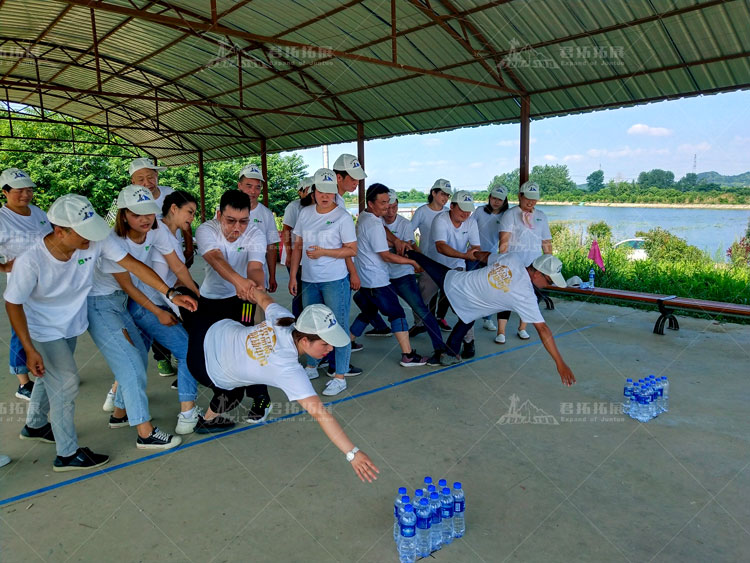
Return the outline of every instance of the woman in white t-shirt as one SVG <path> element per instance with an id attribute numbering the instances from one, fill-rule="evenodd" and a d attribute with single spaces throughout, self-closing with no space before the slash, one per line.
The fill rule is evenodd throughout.
<path id="1" fill-rule="evenodd" d="M 338 189 L 335 175 L 332 170 L 321 168 L 316 172 L 314 185 L 316 205 L 303 208 L 300 212 L 293 233 L 294 238 L 289 286 L 289 293 L 294 296 L 301 292 L 304 306 L 323 303 L 332 309 L 339 324 L 348 326 L 351 301 L 349 275 L 345 259 L 354 257 L 357 252 L 356 232 L 351 215 L 345 210 L 337 206 L 335 200 Z M 362 371 L 350 365 L 351 345 L 348 339 L 345 344 L 336 348 L 330 359 L 329 374 L 335 376 L 327 384 L 323 394 L 334 395 L 346 389 L 345 376 L 358 375 Z M 301 265 L 301 288 L 297 286 L 296 275 Z M 317 371 L 310 374 L 312 378 L 317 377 Z"/>
<path id="2" fill-rule="evenodd" d="M 349 342 L 348 332 L 340 325 L 331 309 L 319 304 L 306 307 L 296 321 L 290 312 L 274 302 L 263 288 L 253 288 L 249 298 L 265 311 L 265 322 L 250 327 L 229 319 L 213 323 L 203 316 L 184 311 L 183 316 L 190 336 L 189 357 L 190 368 L 200 382 L 212 390 L 214 395 L 196 430 L 199 434 L 225 431 L 233 426 L 228 417 L 223 416 L 241 403 L 246 387 L 261 384 L 280 388 L 290 401 L 297 401 L 316 421 L 334 445 L 344 454 L 359 478 L 371 482 L 377 478 L 378 469 L 367 454 L 355 447 L 338 422 L 322 403 L 299 361 L 301 355 L 320 359 L 335 347 L 342 347 Z"/>
<path id="3" fill-rule="evenodd" d="M 312 176 L 301 179 L 298 188 L 299 199 L 294 200 L 286 206 L 282 222 L 282 260 L 287 268 L 288 274 L 291 270 L 292 240 L 292 232 L 296 224 L 300 211 L 307 206 L 314 204 L 313 197 L 311 190 L 314 179 Z M 292 304 L 292 311 L 296 319 L 303 309 L 301 294 L 293 297 Z M 297 281 L 298 287 L 301 283 L 301 268 L 298 268 L 297 275 Z"/>
<path id="4" fill-rule="evenodd" d="M 45 212 L 30 203 L 33 199 L 35 184 L 26 173 L 16 168 L 10 168 L 3 171 L 0 177 L 0 185 L 6 200 L 6 205 L 0 209 L 0 254 L 6 261 L 0 265 L 0 270 L 10 276 L 15 258 L 25 251 L 38 239 L 52 231 Z M 26 355 L 16 334 L 11 327 L 9 359 L 10 373 L 16 375 L 19 384 L 15 394 L 17 398 L 29 401 L 34 383 L 29 379 Z"/>

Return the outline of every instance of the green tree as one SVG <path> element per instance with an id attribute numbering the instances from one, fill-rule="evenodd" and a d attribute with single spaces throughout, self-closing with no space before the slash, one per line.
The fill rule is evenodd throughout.
<path id="1" fill-rule="evenodd" d="M 532 168 L 529 177 L 530 180 L 536 182 L 541 187 L 542 199 L 546 193 L 550 195 L 566 191 L 573 191 L 577 189 L 576 185 L 570 178 L 568 169 L 566 165 L 537 165 Z"/>
<path id="2" fill-rule="evenodd" d="M 587 231 L 592 237 L 597 239 L 598 243 L 602 246 L 611 246 L 612 228 L 604 221 L 600 221 L 598 222 L 592 223 L 588 226 Z"/>
<path id="3" fill-rule="evenodd" d="M 604 188 L 604 174 L 602 170 L 596 170 L 589 175 L 586 179 L 586 183 L 588 188 L 590 192 L 597 192 Z"/>
<path id="4" fill-rule="evenodd" d="M 495 176 L 487 187 L 487 192 L 491 191 L 496 187 L 500 185 L 505 185 L 508 189 L 510 194 L 517 196 L 520 185 L 520 169 L 516 168 L 515 170 Z"/>
<path id="5" fill-rule="evenodd" d="M 664 189 L 672 187 L 674 183 L 674 174 L 673 172 L 660 169 L 653 169 L 648 172 L 641 172 L 638 177 L 637 183 L 641 186 L 645 188 L 651 187 L 664 188 Z"/>

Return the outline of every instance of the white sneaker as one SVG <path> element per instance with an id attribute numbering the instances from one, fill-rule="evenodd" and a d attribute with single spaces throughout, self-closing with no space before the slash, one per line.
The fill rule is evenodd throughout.
<path id="1" fill-rule="evenodd" d="M 483 328 L 486 330 L 491 331 L 495 331 L 497 330 L 497 326 L 495 322 L 491 319 L 485 319 L 483 323 Z"/>
<path id="2" fill-rule="evenodd" d="M 305 371 L 309 379 L 312 380 L 318 378 L 320 374 L 319 373 L 318 368 L 310 366 L 306 366 Z"/>
<path id="3" fill-rule="evenodd" d="M 174 432 L 179 435 L 185 435 L 193 433 L 196 425 L 202 413 L 200 409 L 196 407 L 193 412 L 193 416 L 189 418 L 185 417 L 181 412 L 177 417 L 178 419 L 177 424 Z"/>
<path id="4" fill-rule="evenodd" d="M 5 455 L 0 455 L 0 467 L 2 467 L 9 464 L 11 462 L 11 458 L 9 456 Z"/>
<path id="5" fill-rule="evenodd" d="M 345 379 L 341 378 L 331 378 L 324 389 L 321 394 L 328 396 L 333 396 L 338 394 L 347 389 L 347 385 Z"/>
<path id="6" fill-rule="evenodd" d="M 525 330 L 519 330 L 517 334 L 520 339 L 525 340 L 529 339 L 530 337 L 529 333 Z"/>
<path id="7" fill-rule="evenodd" d="M 115 407 L 114 403 L 115 397 L 115 393 L 110 390 L 107 394 L 105 401 L 102 407 L 103 411 L 108 412 L 113 412 Z"/>
<path id="8" fill-rule="evenodd" d="M 499 334 L 495 337 L 494 341 L 495 343 L 500 344 L 505 344 L 506 340 L 505 334 Z"/>

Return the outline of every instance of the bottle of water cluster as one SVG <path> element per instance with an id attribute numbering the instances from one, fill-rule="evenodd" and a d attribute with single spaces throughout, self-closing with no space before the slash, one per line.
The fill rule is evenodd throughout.
<path id="1" fill-rule="evenodd" d="M 447 480 L 445 479 L 441 479 L 438 481 L 438 485 L 437 490 L 439 492 L 443 491 L 441 490 L 449 485 L 447 485 Z"/>
<path id="2" fill-rule="evenodd" d="M 638 404 L 634 418 L 641 422 L 646 422 L 650 419 L 649 413 L 650 393 L 646 384 L 644 383 L 637 388 L 636 394 Z"/>
<path id="3" fill-rule="evenodd" d="M 396 517 L 396 521 L 394 529 L 394 538 L 396 542 L 400 542 L 400 526 L 401 516 L 403 512 L 405 506 L 410 503 L 410 497 L 407 495 L 403 495 L 400 501 L 400 505 L 398 509 L 398 514 Z"/>
<path id="4" fill-rule="evenodd" d="M 430 495 L 431 523 L 430 533 L 431 549 L 433 552 L 441 549 L 443 543 L 442 534 L 443 525 L 442 522 L 441 500 L 437 492 L 432 492 Z"/>
<path id="5" fill-rule="evenodd" d="M 430 556 L 431 550 L 431 540 L 430 536 L 431 528 L 431 511 L 428 499 L 422 497 L 416 509 L 416 550 L 418 558 Z"/>
<path id="6" fill-rule="evenodd" d="M 414 494 L 411 500 L 411 504 L 415 507 L 415 513 L 419 505 L 422 498 L 425 498 L 423 489 L 416 489 Z"/>
<path id="7" fill-rule="evenodd" d="M 633 396 L 634 387 L 632 378 L 628 378 L 624 387 L 623 395 L 622 410 L 624 414 L 628 414 Z"/>
<path id="8" fill-rule="evenodd" d="M 423 481 L 424 483 L 424 489 L 428 490 L 430 486 L 433 485 L 433 481 L 431 476 L 425 476 Z"/>
<path id="9" fill-rule="evenodd" d="M 593 267 L 592 266 L 589 272 L 589 286 L 592 290 L 595 286 L 595 272 Z"/>
<path id="10" fill-rule="evenodd" d="M 394 541 L 398 542 L 399 535 L 400 517 L 400 513 L 403 508 L 404 504 L 402 498 L 406 495 L 407 491 L 407 487 L 398 487 L 398 493 L 394 501 L 394 522 L 393 533 Z"/>
<path id="11" fill-rule="evenodd" d="M 662 394 L 663 406 L 662 408 L 663 412 L 667 412 L 669 409 L 669 382 L 667 376 L 661 376 L 662 386 Z"/>
<path id="12" fill-rule="evenodd" d="M 429 499 L 429 497 L 433 492 L 437 492 L 437 489 L 435 485 L 429 485 L 427 489 L 427 492 L 425 496 Z"/>
<path id="13" fill-rule="evenodd" d="M 453 523 L 453 534 L 454 538 L 459 538 L 463 536 L 465 532 L 465 496 L 463 491 L 461 482 L 454 482 L 452 495 L 454 504 Z"/>
<path id="14" fill-rule="evenodd" d="M 450 544 L 453 540 L 453 498 L 450 490 L 448 487 L 444 487 L 441 492 L 440 498 L 441 502 L 442 536 L 444 546 L 445 545 Z"/>
<path id="15" fill-rule="evenodd" d="M 415 536 L 416 530 L 416 516 L 412 504 L 406 504 L 403 509 L 400 520 L 400 537 L 398 545 L 399 558 L 401 563 L 414 563 L 416 559 L 416 540 Z"/>

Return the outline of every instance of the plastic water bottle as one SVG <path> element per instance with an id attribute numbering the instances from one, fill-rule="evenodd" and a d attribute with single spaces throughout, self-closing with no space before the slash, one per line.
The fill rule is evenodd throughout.
<path id="1" fill-rule="evenodd" d="M 435 485 L 429 485 L 427 489 L 427 493 L 426 496 L 428 499 L 432 492 L 437 492 L 437 487 L 436 489 Z"/>
<path id="2" fill-rule="evenodd" d="M 416 489 L 411 502 L 414 507 L 416 512 L 419 506 L 420 502 L 421 499 L 425 498 L 423 489 Z"/>
<path id="3" fill-rule="evenodd" d="M 463 491 L 461 482 L 454 482 L 452 495 L 453 497 L 454 508 L 453 519 L 453 534 L 454 538 L 459 538 L 463 536 L 465 532 L 465 496 Z"/>
<path id="4" fill-rule="evenodd" d="M 662 393 L 663 399 L 663 412 L 668 412 L 669 408 L 669 381 L 666 376 L 662 376 L 661 378 L 663 389 Z"/>
<path id="5" fill-rule="evenodd" d="M 592 266 L 589 272 L 589 288 L 593 289 L 595 286 L 595 272 L 593 267 Z"/>
<path id="6" fill-rule="evenodd" d="M 430 496 L 431 522 L 430 534 L 431 550 L 434 551 L 440 550 L 443 544 L 442 533 L 443 524 L 442 523 L 441 501 L 437 492 L 432 492 Z"/>
<path id="7" fill-rule="evenodd" d="M 645 422 L 649 420 L 649 416 L 648 412 L 649 410 L 650 394 L 647 387 L 644 382 L 644 384 L 638 387 L 636 396 L 638 406 L 634 418 L 641 422 Z"/>
<path id="8" fill-rule="evenodd" d="M 623 414 L 627 414 L 630 408 L 634 388 L 632 379 L 628 378 L 624 387 L 623 395 L 624 397 L 622 405 Z"/>
<path id="9" fill-rule="evenodd" d="M 652 418 L 657 417 L 661 412 L 658 406 L 659 392 L 658 384 L 654 378 L 651 383 L 650 388 L 652 392 L 651 403 L 651 408 Z"/>
<path id="10" fill-rule="evenodd" d="M 394 522 L 393 533 L 394 541 L 398 542 L 399 537 L 400 515 L 402 509 L 405 503 L 403 503 L 402 498 L 406 495 L 407 491 L 407 487 L 398 487 L 398 493 L 394 501 Z"/>
<path id="11" fill-rule="evenodd" d="M 426 557 L 430 555 L 431 551 L 431 544 L 430 531 L 431 523 L 431 511 L 428 499 L 422 497 L 416 511 L 416 551 L 418 557 Z"/>
<path id="12" fill-rule="evenodd" d="M 410 504 L 410 497 L 407 495 L 402 495 L 400 503 L 401 505 L 398 512 L 398 516 L 396 520 L 395 529 L 395 541 L 398 543 L 400 540 L 400 524 L 402 513 L 403 515 L 404 507 L 408 504 Z"/>
<path id="13" fill-rule="evenodd" d="M 445 545 L 450 544 L 453 540 L 453 498 L 450 490 L 448 487 L 444 487 L 441 492 L 440 498 L 441 502 L 442 534 L 443 544 Z"/>
<path id="14" fill-rule="evenodd" d="M 438 482 L 438 492 L 442 491 L 442 489 L 448 486 L 447 481 L 446 479 L 440 479 Z"/>
<path id="15" fill-rule="evenodd" d="M 433 481 L 431 476 L 425 476 L 423 481 L 424 483 L 424 489 L 429 489 L 429 486 L 433 485 Z"/>
<path id="16" fill-rule="evenodd" d="M 401 563 L 414 563 L 416 559 L 416 525 L 417 519 L 412 504 L 406 504 L 401 515 L 400 524 L 400 539 L 398 546 L 399 559 Z"/>

